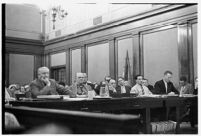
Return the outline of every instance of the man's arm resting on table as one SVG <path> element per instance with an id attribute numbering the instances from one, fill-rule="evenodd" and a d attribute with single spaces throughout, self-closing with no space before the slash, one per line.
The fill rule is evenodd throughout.
<path id="1" fill-rule="evenodd" d="M 49 85 L 47 85 L 42 89 L 41 90 L 36 86 L 38 85 L 32 84 L 30 86 L 30 90 L 32 94 L 32 95 L 35 99 L 38 95 L 48 95 L 49 94 L 51 89 Z"/>

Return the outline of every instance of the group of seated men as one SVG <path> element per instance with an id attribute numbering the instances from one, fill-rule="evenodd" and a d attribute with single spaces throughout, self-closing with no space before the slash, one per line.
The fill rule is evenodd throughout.
<path id="1" fill-rule="evenodd" d="M 144 79 L 142 75 L 136 75 L 135 79 L 136 83 L 133 87 L 131 86 L 130 86 L 129 82 L 125 81 L 123 77 L 119 77 L 118 80 L 118 84 L 116 84 L 116 81 L 109 76 L 105 77 L 104 81 L 100 82 L 99 84 L 88 81 L 86 73 L 76 73 L 76 78 L 72 85 L 70 86 L 64 86 L 59 84 L 54 80 L 49 78 L 49 69 L 46 67 L 40 67 L 38 70 L 38 78 L 33 81 L 29 84 L 29 90 L 30 94 L 29 97 L 36 98 L 40 95 L 68 95 L 73 98 L 78 97 L 84 95 L 88 98 L 89 91 L 93 91 L 95 95 L 102 95 L 104 89 L 105 96 L 115 97 L 115 95 L 129 96 L 130 94 L 134 94 L 137 96 L 145 95 L 160 94 L 193 94 L 197 95 L 198 87 L 198 80 L 196 77 L 195 82 L 195 89 L 193 89 L 192 85 L 188 83 L 186 77 L 181 77 L 179 82 L 180 86 L 176 89 L 171 81 L 171 80 L 173 73 L 170 71 L 165 71 L 162 80 L 156 82 L 154 86 L 149 85 L 147 79 Z M 10 95 L 7 93 L 5 93 L 5 95 Z"/>
<path id="2" fill-rule="evenodd" d="M 170 71 L 165 71 L 164 74 L 163 79 L 155 83 L 154 87 L 148 84 L 148 80 L 144 79 L 142 75 L 137 75 L 135 78 L 136 84 L 132 87 L 130 86 L 128 82 L 125 81 L 123 77 L 119 77 L 118 80 L 118 85 L 116 85 L 116 81 L 110 77 L 108 76 L 104 78 L 106 79 L 99 84 L 88 81 L 86 73 L 76 73 L 76 79 L 72 85 L 70 86 L 63 86 L 59 84 L 54 80 L 49 78 L 49 69 L 46 67 L 40 67 L 38 70 L 38 78 L 31 82 L 30 85 L 30 89 L 31 95 L 34 99 L 35 98 L 39 95 L 70 95 L 70 97 L 76 97 L 80 95 L 85 95 L 87 96 L 89 91 L 94 91 L 97 96 L 101 93 L 102 89 L 104 89 L 104 92 L 109 94 L 106 96 L 112 96 L 116 94 L 135 94 L 138 96 L 142 95 L 163 94 L 197 94 L 196 89 L 194 90 L 191 84 L 187 83 L 187 81 L 186 77 L 181 77 L 180 80 L 180 84 L 178 88 L 176 89 L 171 81 L 171 80 L 173 73 Z M 197 87 L 197 79 L 195 82 Z"/>
<path id="3" fill-rule="evenodd" d="M 72 85 L 70 86 L 64 86 L 59 84 L 54 80 L 49 78 L 49 69 L 46 67 L 40 67 L 38 70 L 38 78 L 33 81 L 29 84 L 29 90 L 30 94 L 27 96 L 34 98 L 35 98 L 39 95 L 68 95 L 71 97 L 78 97 L 81 95 L 85 95 L 87 96 L 89 91 L 94 91 L 95 96 L 96 95 L 100 95 L 104 89 L 105 96 L 110 96 L 112 97 L 116 95 L 116 94 L 121 95 L 127 94 L 127 95 L 131 94 L 135 94 L 137 96 L 145 95 L 160 94 L 197 94 L 197 79 L 196 77 L 195 84 L 195 88 L 194 90 L 192 85 L 188 83 L 186 77 L 181 77 L 180 80 L 179 87 L 175 88 L 171 80 L 173 73 L 170 71 L 166 71 L 165 70 L 164 75 L 162 80 L 156 82 L 154 86 L 150 85 L 149 84 L 147 79 L 144 79 L 142 75 L 136 75 L 135 79 L 136 83 L 133 87 L 126 81 L 125 81 L 123 77 L 119 77 L 118 80 L 118 84 L 116 84 L 116 81 L 109 76 L 105 77 L 104 81 L 100 82 L 99 84 L 88 81 L 86 73 L 76 73 L 76 78 Z"/>

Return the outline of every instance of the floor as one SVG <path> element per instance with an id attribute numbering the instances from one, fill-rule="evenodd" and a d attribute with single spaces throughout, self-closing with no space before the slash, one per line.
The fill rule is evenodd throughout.
<path id="1" fill-rule="evenodd" d="M 194 125 L 196 126 L 193 128 L 191 126 L 189 122 L 182 122 L 180 125 L 180 129 L 179 134 L 198 134 L 198 125 Z"/>

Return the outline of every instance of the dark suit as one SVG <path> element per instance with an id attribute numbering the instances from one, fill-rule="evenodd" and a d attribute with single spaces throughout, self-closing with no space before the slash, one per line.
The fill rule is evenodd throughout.
<path id="1" fill-rule="evenodd" d="M 126 94 L 130 94 L 131 87 L 127 86 L 125 86 Z M 118 85 L 116 88 L 117 93 L 120 94 L 121 94 L 121 86 Z"/>
<path id="2" fill-rule="evenodd" d="M 166 90 L 165 84 L 163 80 L 159 80 L 161 81 L 157 81 L 154 86 L 154 92 L 153 90 L 154 94 L 167 94 L 171 92 L 175 92 L 173 93 L 178 94 L 179 93 L 175 87 L 174 86 L 172 82 L 167 83 L 167 93 Z"/>
<path id="3" fill-rule="evenodd" d="M 30 90 L 33 98 L 35 98 L 39 95 L 53 95 L 64 94 L 62 95 L 66 94 L 69 94 L 69 91 L 63 87 L 64 86 L 58 84 L 55 80 L 51 79 L 50 80 L 51 85 L 50 86 L 46 86 L 45 83 L 38 79 L 35 80 L 30 83 Z"/>

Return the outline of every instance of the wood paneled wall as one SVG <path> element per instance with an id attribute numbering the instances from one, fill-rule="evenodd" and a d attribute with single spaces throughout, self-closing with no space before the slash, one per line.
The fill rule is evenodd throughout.
<path id="1" fill-rule="evenodd" d="M 34 72 L 34 77 L 32 78 L 36 78 L 37 76 L 37 69 L 43 65 L 44 65 L 44 62 L 47 62 L 43 60 L 44 54 L 44 47 L 42 42 L 37 40 L 24 39 L 20 38 L 9 37 L 5 37 L 5 65 L 6 63 L 5 72 L 5 79 L 7 82 L 6 84 L 8 87 L 9 83 L 9 60 L 9 54 L 16 54 L 29 55 L 33 55 L 34 57 L 34 68 L 33 74 Z"/>

